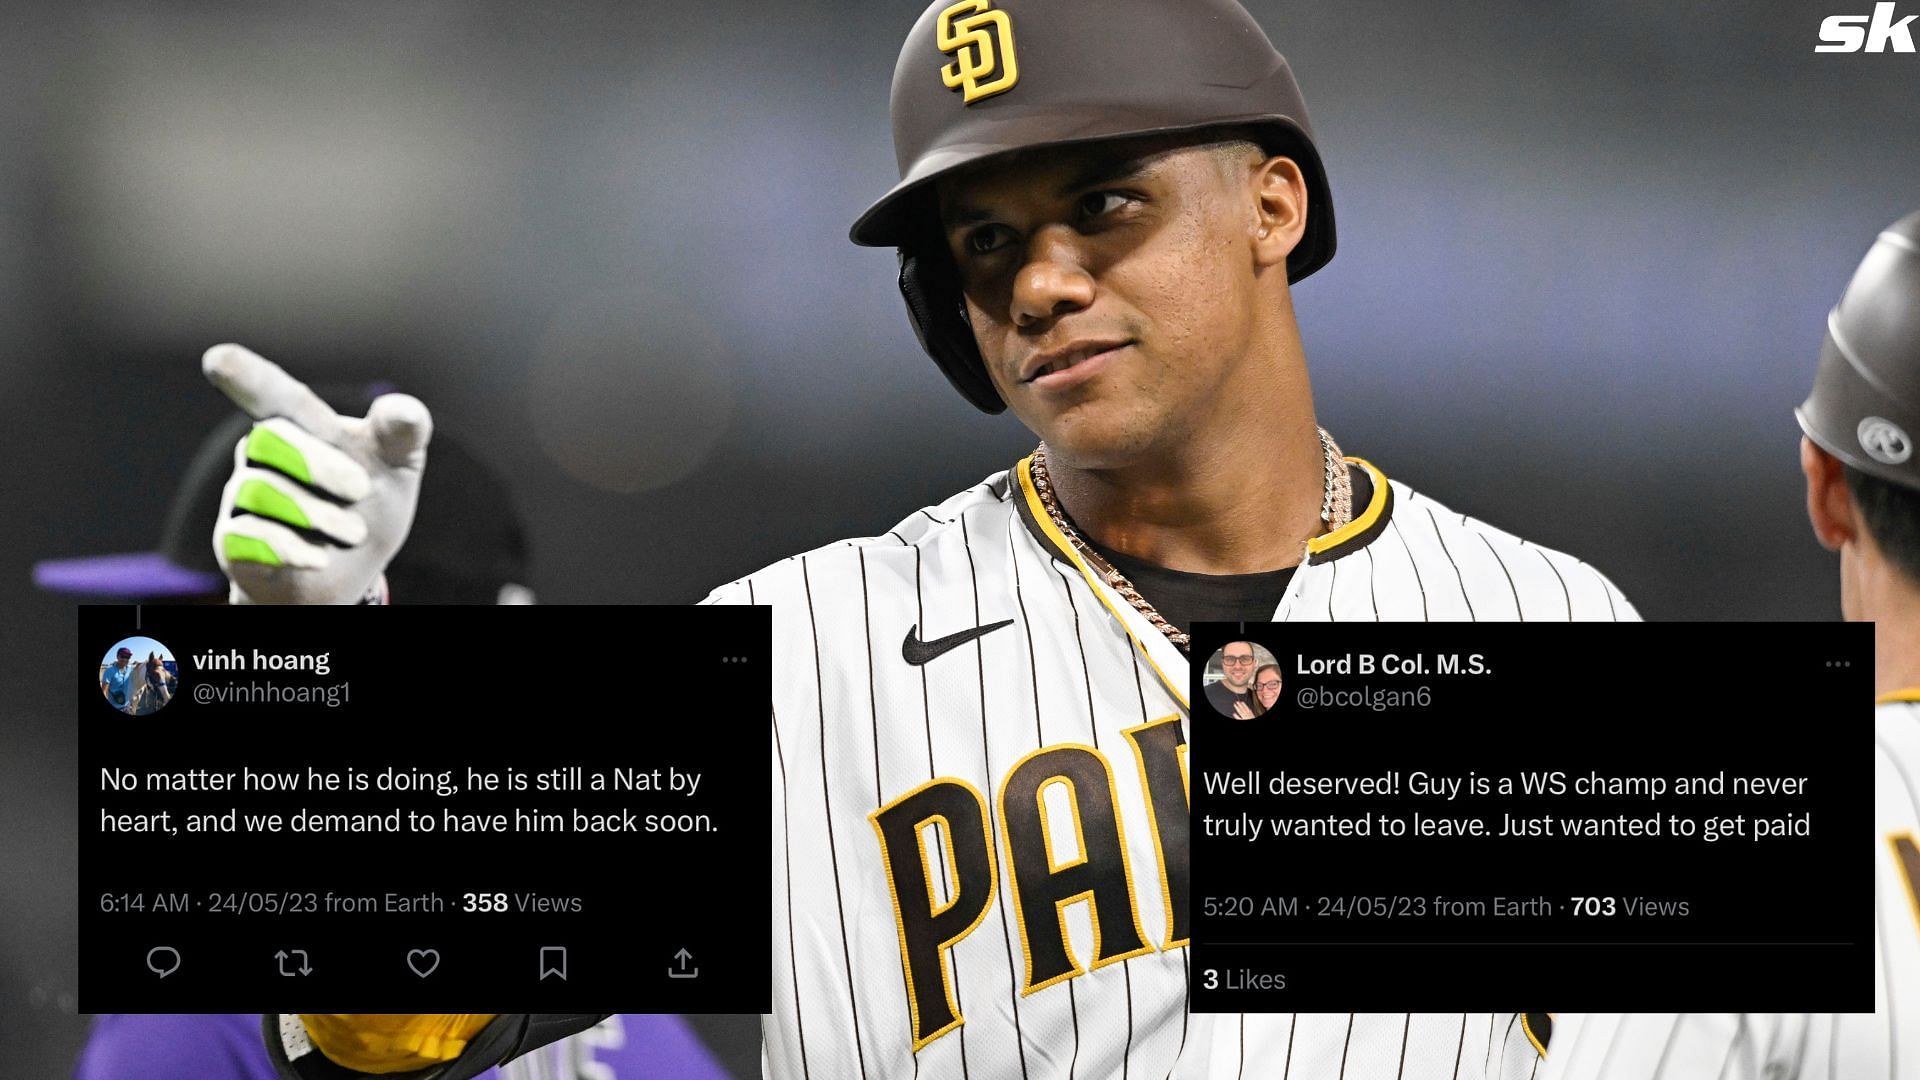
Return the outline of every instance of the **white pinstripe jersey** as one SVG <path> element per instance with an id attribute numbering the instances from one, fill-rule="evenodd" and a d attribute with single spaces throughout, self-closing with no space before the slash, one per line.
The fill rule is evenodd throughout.
<path id="1" fill-rule="evenodd" d="M 767 1075 L 782 1078 L 1276 1077 L 1425 1080 L 1531 1077 L 1539 1062 L 1528 1027 L 1517 1014 L 1204 1015 L 1187 1012 L 1187 658 L 1083 566 L 1037 505 L 1025 461 L 875 537 L 819 548 L 717 589 L 705 602 L 771 604 L 774 618 L 772 758 L 774 1010 L 763 1028 Z M 1315 540 L 1274 615 L 1277 620 L 1601 620 L 1638 618 L 1614 586 L 1588 565 L 1451 512 L 1355 459 L 1357 515 L 1352 525 Z M 909 635 L 929 642 L 978 628 L 985 631 L 916 666 L 904 656 Z"/>
<path id="2" fill-rule="evenodd" d="M 1556 1080 L 1905 1080 L 1920 1076 L 1920 710 L 1918 699 L 1880 703 L 1875 715 L 1875 831 L 1875 1013 L 1840 1014 L 1569 1014 L 1558 1019 L 1544 1076 Z"/>

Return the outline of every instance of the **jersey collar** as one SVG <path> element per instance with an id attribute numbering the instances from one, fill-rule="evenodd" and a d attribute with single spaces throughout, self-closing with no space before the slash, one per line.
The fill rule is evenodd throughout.
<path id="1" fill-rule="evenodd" d="M 1184 707 L 1189 707 L 1184 677 L 1177 683 L 1168 673 L 1187 674 L 1187 658 L 1096 574 L 1052 521 L 1038 495 L 1032 476 L 1032 457 L 1022 458 L 1014 468 L 1020 497 L 1013 501 L 1027 530 L 1053 558 L 1075 569 L 1124 631 L 1164 688 Z M 1346 526 L 1308 541 L 1308 565 L 1319 565 L 1353 554 L 1370 544 L 1385 529 L 1391 517 L 1394 499 L 1389 481 L 1376 467 L 1361 458 L 1347 457 L 1349 466 L 1363 470 L 1369 486 L 1366 505 Z"/>
<path id="2" fill-rule="evenodd" d="M 1353 554 L 1373 542 L 1386 528 L 1392 516 L 1394 499 L 1391 486 L 1384 474 L 1369 462 L 1356 457 L 1347 457 L 1348 467 L 1363 470 L 1369 482 L 1370 492 L 1365 507 L 1358 510 L 1352 520 L 1341 528 L 1308 540 L 1308 565 L 1320 565 Z"/>
<path id="3" fill-rule="evenodd" d="M 1379 469 L 1363 458 L 1347 457 L 1350 468 L 1361 469 L 1369 488 L 1366 503 L 1348 524 L 1337 530 L 1312 538 L 1308 543 L 1308 565 L 1321 565 L 1355 553 L 1373 542 L 1386 528 L 1392 517 L 1395 502 L 1390 482 Z M 1077 552 L 1051 521 L 1033 486 L 1030 459 L 1028 455 L 1013 468 L 1022 498 L 1016 500 L 1021 518 L 1028 530 L 1057 560 L 1084 570 Z"/>
<path id="4" fill-rule="evenodd" d="M 1875 704 L 1886 704 L 1902 702 L 1920 702 L 1920 687 L 1909 687 L 1911 688 L 1898 689 L 1875 697 Z"/>

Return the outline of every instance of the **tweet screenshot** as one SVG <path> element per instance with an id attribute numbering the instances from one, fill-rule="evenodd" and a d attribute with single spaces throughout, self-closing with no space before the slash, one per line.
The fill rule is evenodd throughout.
<path id="1" fill-rule="evenodd" d="M 1191 767 L 1193 999 L 1197 1011 L 1450 1011 L 1542 1007 L 1584 1011 L 1871 1011 L 1874 1005 L 1873 872 L 1860 838 L 1872 835 L 1872 626 L 1860 624 L 1201 624 L 1194 637 Z"/>
<path id="2" fill-rule="evenodd" d="M 81 1009 L 90 1012 L 256 1011 L 265 1008 L 367 1012 L 766 1012 L 770 1007 L 770 812 L 764 735 L 770 690 L 768 608 L 742 607 L 602 608 L 516 607 L 87 607 L 79 618 Z"/>

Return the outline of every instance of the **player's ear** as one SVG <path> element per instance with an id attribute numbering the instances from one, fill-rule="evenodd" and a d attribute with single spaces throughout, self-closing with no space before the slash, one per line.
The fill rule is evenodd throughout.
<path id="1" fill-rule="evenodd" d="M 1801 468 L 1806 479 L 1808 514 L 1816 537 L 1827 550 L 1838 551 L 1858 534 L 1857 518 L 1842 463 L 1803 436 L 1800 449 Z"/>
<path id="2" fill-rule="evenodd" d="M 1250 174 L 1248 188 L 1255 209 L 1254 252 L 1257 265 L 1264 267 L 1278 266 L 1284 269 L 1289 255 L 1303 238 L 1309 208 L 1307 185 L 1299 166 L 1292 158 L 1275 156 L 1258 163 Z"/>

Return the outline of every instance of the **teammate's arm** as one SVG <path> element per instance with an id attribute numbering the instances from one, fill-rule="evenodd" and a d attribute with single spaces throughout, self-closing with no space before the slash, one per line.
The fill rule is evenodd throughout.
<path id="1" fill-rule="evenodd" d="M 310 389 L 271 362 L 235 344 L 208 349 L 201 366 L 208 379 L 258 422 L 236 449 L 234 472 L 226 485 L 212 543 L 235 603 L 354 604 L 384 594 L 384 570 L 404 542 L 414 515 L 433 422 L 424 404 L 408 395 L 388 394 L 374 401 L 364 418 L 341 417 Z M 275 1070 L 286 1080 L 354 1080 L 365 1076 L 394 1080 L 463 1080 L 596 1024 L 612 1014 L 290 1014 L 262 1013 L 262 1035 Z M 302 532 L 320 533 L 330 544 L 313 544 Z"/>
<path id="2" fill-rule="evenodd" d="M 235 603 L 357 604 L 383 591 L 384 570 L 406 538 L 414 515 L 433 422 L 424 404 L 408 395 L 389 394 L 375 400 L 364 418 L 341 417 L 309 388 L 266 359 L 230 343 L 209 349 L 201 361 L 205 376 L 258 422 L 235 450 L 235 469 L 225 488 L 212 542 Z M 368 1075 L 403 1080 L 466 1080 L 502 1062 L 596 1024 L 608 1014 L 285 1014 L 263 1013 L 263 1037 L 277 1072 L 290 1080 L 340 1080 Z M 306 535 L 319 533 L 328 543 L 314 543 Z"/>

